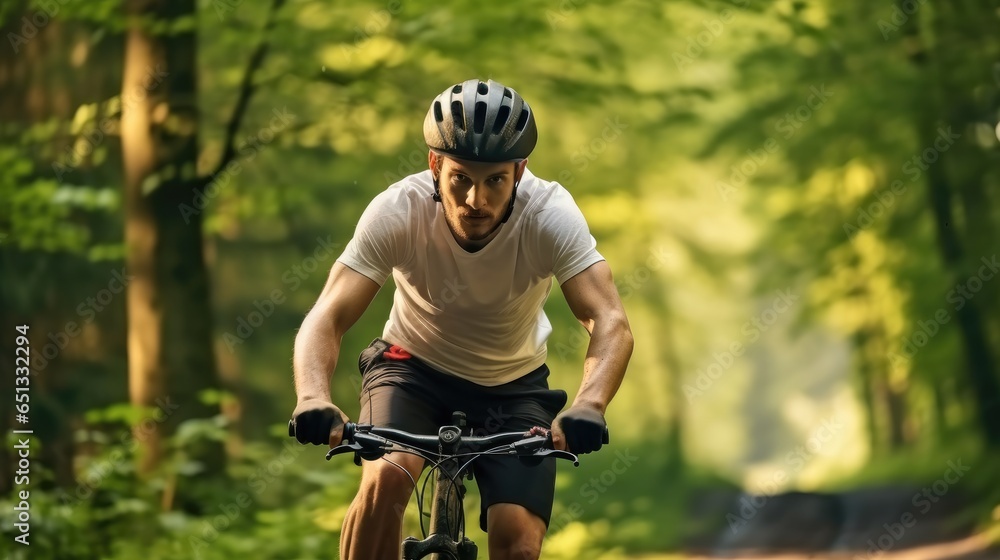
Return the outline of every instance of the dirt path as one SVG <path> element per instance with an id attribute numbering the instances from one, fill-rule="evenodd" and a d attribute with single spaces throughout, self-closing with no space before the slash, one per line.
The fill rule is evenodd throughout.
<path id="1" fill-rule="evenodd" d="M 957 492 L 926 493 L 927 489 L 904 485 L 865 488 L 833 494 L 793 492 L 771 496 L 754 496 L 746 494 L 707 494 L 692 504 L 692 514 L 708 521 L 715 529 L 693 537 L 688 544 L 689 555 L 674 558 L 704 559 L 709 558 L 798 560 L 802 559 L 857 560 L 1000 560 L 1000 548 L 991 548 L 984 537 L 974 534 L 974 525 L 967 513 L 968 502 Z M 636 556 L 652 560 L 669 556 Z"/>
<path id="2" fill-rule="evenodd" d="M 869 556 L 868 552 L 840 553 L 819 552 L 752 555 L 715 555 L 711 556 L 693 555 L 645 555 L 628 557 L 635 560 L 712 560 L 722 558 L 729 560 L 1000 560 L 1000 549 L 994 548 L 990 549 L 985 539 L 977 535 L 964 539 L 888 552 Z"/>

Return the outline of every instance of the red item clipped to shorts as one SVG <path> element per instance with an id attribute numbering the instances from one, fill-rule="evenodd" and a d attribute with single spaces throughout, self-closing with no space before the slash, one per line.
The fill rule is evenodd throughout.
<path id="1" fill-rule="evenodd" d="M 387 359 L 394 360 L 406 360 L 412 358 L 411 354 L 401 347 L 397 345 L 391 345 L 388 351 L 383 352 L 383 357 Z"/>

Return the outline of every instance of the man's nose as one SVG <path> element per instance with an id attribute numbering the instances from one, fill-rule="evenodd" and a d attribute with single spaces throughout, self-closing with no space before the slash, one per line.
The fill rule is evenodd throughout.
<path id="1" fill-rule="evenodd" d="M 466 203 L 471 207 L 477 209 L 482 209 L 486 204 L 486 189 L 481 185 L 475 184 L 468 190 Z"/>

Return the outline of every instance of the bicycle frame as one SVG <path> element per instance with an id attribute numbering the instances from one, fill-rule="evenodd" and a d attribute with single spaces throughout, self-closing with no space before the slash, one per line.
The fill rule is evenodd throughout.
<path id="1" fill-rule="evenodd" d="M 425 558 L 440 560 L 476 560 L 478 555 L 478 547 L 469 539 L 459 534 L 462 523 L 462 502 L 465 496 L 464 473 L 460 472 L 461 466 L 457 458 L 452 457 L 443 461 L 437 469 L 431 513 L 431 531 L 427 538 L 421 541 L 413 537 L 407 537 L 402 544 L 402 560 L 419 560 Z M 461 434 L 466 425 L 465 414 L 456 411 L 453 415 L 453 426 L 443 426 L 439 431 L 440 448 L 441 452 L 451 454 L 455 452 L 461 440 Z"/>

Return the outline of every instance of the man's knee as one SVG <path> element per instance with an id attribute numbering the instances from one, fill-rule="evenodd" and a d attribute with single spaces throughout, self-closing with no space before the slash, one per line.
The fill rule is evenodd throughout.
<path id="1" fill-rule="evenodd" d="M 408 473 L 386 461 L 381 460 L 364 462 L 361 486 L 345 519 L 340 546 L 341 558 L 357 560 L 400 558 L 399 540 L 387 539 L 385 535 L 398 535 L 407 503 L 414 487 L 410 477 L 418 478 L 423 465 L 423 460 L 412 455 L 392 454 L 389 459 L 407 469 Z"/>
<path id="2" fill-rule="evenodd" d="M 540 518 L 521 506 L 510 504 L 496 504 L 488 511 L 488 534 L 490 545 L 491 559 L 493 556 L 509 560 L 538 560 L 546 530 L 544 521 Z"/>
<path id="3" fill-rule="evenodd" d="M 532 543 L 524 543 L 508 551 L 508 558 L 519 560 L 540 560 L 541 543 L 536 544 Z"/>
<path id="4" fill-rule="evenodd" d="M 509 560 L 539 560 L 541 551 L 541 539 L 536 539 L 518 538 L 498 544 L 496 547 L 492 548 L 491 558 L 495 556 Z"/>
<path id="5" fill-rule="evenodd" d="M 363 496 L 364 500 L 377 506 L 393 507 L 401 503 L 406 504 L 414 487 L 414 482 L 419 476 L 423 461 L 402 460 L 397 462 L 407 470 L 405 471 L 394 465 L 385 461 L 379 460 L 365 463 L 359 496 Z"/>

